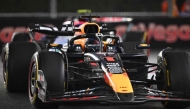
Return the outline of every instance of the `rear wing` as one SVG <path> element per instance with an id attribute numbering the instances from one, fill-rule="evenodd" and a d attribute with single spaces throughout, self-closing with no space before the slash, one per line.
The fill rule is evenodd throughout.
<path id="1" fill-rule="evenodd" d="M 72 31 L 61 31 L 56 27 L 52 27 L 40 24 L 29 24 L 29 32 L 34 33 L 32 32 L 37 32 L 48 35 L 64 36 L 73 36 L 74 34 L 74 32 Z"/>
<path id="2" fill-rule="evenodd" d="M 67 36 L 73 36 L 75 32 L 79 32 L 82 30 L 79 28 L 74 26 L 72 22 L 71 24 L 63 25 L 62 24 L 61 28 L 55 27 L 51 27 L 46 25 L 38 24 L 29 24 L 30 31 L 33 32 L 38 32 L 44 34 L 52 35 Z M 100 33 L 106 33 L 113 32 L 114 36 L 115 35 L 117 31 L 114 29 L 107 29 L 106 24 L 102 24 L 102 26 L 100 26 Z M 90 16 L 83 16 L 85 18 Z"/>

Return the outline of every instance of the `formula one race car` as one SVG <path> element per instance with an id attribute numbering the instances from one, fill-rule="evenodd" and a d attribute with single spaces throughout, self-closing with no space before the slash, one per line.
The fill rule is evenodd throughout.
<path id="1" fill-rule="evenodd" d="M 157 101 L 162 103 L 164 107 L 168 108 L 168 109 L 177 107 L 181 109 L 190 106 L 190 86 L 187 85 L 190 84 L 190 60 L 189 55 L 185 52 L 173 52 L 168 49 L 172 48 L 165 48 L 158 54 L 157 63 L 148 63 L 148 56 L 142 52 L 131 53 L 122 49 L 120 45 L 119 38 L 114 34 L 107 34 L 111 31 L 116 33 L 115 30 L 108 29 L 95 23 L 91 22 L 91 18 L 98 17 L 100 16 L 81 16 L 81 18 L 90 19 L 79 27 L 75 27 L 73 24 L 69 25 L 63 25 L 62 29 L 58 29 L 53 27 L 42 26 L 38 24 L 30 27 L 29 34 L 32 42 L 11 42 L 6 44 L 4 53 L 3 54 L 3 73 L 5 89 L 10 92 L 21 91 L 28 91 L 30 103 L 36 108 L 44 109 L 57 108 L 62 104 L 70 102 L 90 102 L 118 104 L 140 104 L 153 101 L 153 102 Z M 41 32 L 39 33 L 55 36 L 68 36 L 73 35 L 74 37 L 69 40 L 66 45 L 37 42 L 33 37 L 34 32 Z M 146 49 L 151 46 L 147 44 L 130 43 L 134 45 L 134 49 Z M 151 79 L 147 79 L 147 74 L 155 71 L 156 77 L 153 76 Z M 107 39 L 111 39 L 112 41 L 107 42 Z M 155 88 L 151 87 L 154 85 L 158 86 Z M 42 46 L 44 43 L 46 47 Z M 156 69 L 151 70 L 152 67 Z"/>

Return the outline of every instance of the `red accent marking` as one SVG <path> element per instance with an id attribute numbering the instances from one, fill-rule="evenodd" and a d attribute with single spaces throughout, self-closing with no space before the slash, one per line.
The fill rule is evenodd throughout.
<path id="1" fill-rule="evenodd" d="M 42 81 L 42 76 L 40 76 L 40 81 Z"/>
<path id="2" fill-rule="evenodd" d="M 84 21 L 75 21 L 74 23 L 75 27 L 77 24 L 78 26 L 86 22 Z"/>
<path id="3" fill-rule="evenodd" d="M 82 60 L 78 60 L 78 62 L 85 62 Z"/>
<path id="4" fill-rule="evenodd" d="M 108 75 L 110 78 L 113 74 L 112 73 L 108 73 Z M 105 75 L 106 77 L 106 74 Z"/>
<path id="5" fill-rule="evenodd" d="M 105 57 L 107 61 L 115 61 L 113 57 Z"/>
<path id="6" fill-rule="evenodd" d="M 69 100 L 79 100 L 79 98 L 69 98 Z"/>
<path id="7" fill-rule="evenodd" d="M 146 98 L 158 99 L 171 100 L 169 99 L 174 100 L 182 100 L 184 98 L 168 98 L 158 97 L 150 96 L 146 96 Z"/>
<path id="8" fill-rule="evenodd" d="M 90 65 L 95 66 L 97 66 L 97 63 L 90 63 Z"/>
<path id="9" fill-rule="evenodd" d="M 160 98 L 162 97 L 158 97 L 150 96 L 145 96 L 148 98 Z"/>
<path id="10" fill-rule="evenodd" d="M 54 98 L 53 98 L 50 100 L 58 100 Z"/>
<path id="11" fill-rule="evenodd" d="M 109 80 L 107 76 L 106 75 L 105 73 L 104 75 L 104 79 L 107 84 L 109 84 Z"/>
<path id="12" fill-rule="evenodd" d="M 155 97 L 155 96 L 146 96 L 147 98 L 154 98 L 154 99 L 166 99 L 166 98 L 162 98 L 162 97 Z M 168 98 L 167 98 L 168 99 Z"/>
<path id="13" fill-rule="evenodd" d="M 128 77 L 128 74 L 126 72 L 124 73 L 122 74 Z"/>
<path id="14" fill-rule="evenodd" d="M 62 100 L 67 100 L 67 98 L 62 98 Z"/>
<path id="15" fill-rule="evenodd" d="M 82 100 L 89 100 L 98 98 L 98 96 L 93 96 L 95 97 L 86 97 L 80 99 Z"/>
<path id="16" fill-rule="evenodd" d="M 109 80 L 106 74 L 104 74 L 104 79 L 107 84 L 109 84 Z M 108 76 L 110 77 L 114 74 L 109 73 L 108 72 Z"/>

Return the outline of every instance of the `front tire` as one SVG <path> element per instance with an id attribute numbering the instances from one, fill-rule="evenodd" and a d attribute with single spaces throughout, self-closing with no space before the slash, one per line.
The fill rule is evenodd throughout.
<path id="1" fill-rule="evenodd" d="M 45 51 L 41 52 L 35 53 L 32 59 L 30 66 L 29 80 L 28 84 L 29 83 L 28 87 L 30 103 L 36 108 L 39 109 L 54 109 L 58 108 L 60 104 L 47 103 L 41 102 L 43 101 L 38 98 L 38 89 L 37 82 L 35 82 L 39 79 L 37 77 L 39 69 L 40 70 L 42 70 L 46 80 L 47 84 L 47 92 L 49 92 L 51 94 L 57 94 L 64 93 L 65 88 L 64 84 L 65 80 L 65 73 L 64 62 L 63 58 L 61 54 L 54 52 L 50 52 Z"/>
<path id="2" fill-rule="evenodd" d="M 163 79 L 164 81 L 164 83 L 158 84 L 158 89 L 161 90 L 170 91 L 174 91 L 187 92 L 188 95 L 190 95 L 190 86 L 188 86 L 190 83 L 190 58 L 188 53 L 184 52 L 166 52 L 164 55 L 164 61 L 166 69 L 165 73 L 163 72 L 162 71 L 159 79 Z M 168 109 L 173 109 L 177 107 L 180 109 L 182 109 L 186 108 L 190 106 L 189 102 L 162 102 L 163 106 Z"/>
<path id="3" fill-rule="evenodd" d="M 36 45 L 34 43 L 26 42 L 10 42 L 12 43 L 7 43 L 4 49 L 3 55 L 2 58 L 3 56 L 2 62 L 3 60 L 3 71 L 4 85 L 6 90 L 10 92 L 25 91 L 27 91 L 28 83 L 27 85 L 28 77 L 28 71 L 30 63 L 31 58 L 33 54 L 37 51 Z"/>

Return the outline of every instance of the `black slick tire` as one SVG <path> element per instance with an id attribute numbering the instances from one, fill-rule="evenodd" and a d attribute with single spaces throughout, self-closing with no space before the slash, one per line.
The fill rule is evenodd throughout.
<path id="1" fill-rule="evenodd" d="M 60 104 L 56 103 L 46 103 L 42 102 L 38 96 L 38 87 L 36 82 L 38 73 L 39 69 L 40 70 L 43 72 L 45 79 L 47 83 L 47 90 L 48 94 L 54 95 L 64 93 L 65 87 L 65 72 L 63 56 L 61 54 L 54 52 L 43 51 L 41 52 L 35 53 L 33 57 L 32 58 L 30 66 L 29 80 L 28 84 L 29 84 L 28 90 L 30 102 L 32 105 L 34 107 L 38 109 L 54 109 L 58 108 Z"/>
<path id="2" fill-rule="evenodd" d="M 28 77 L 30 61 L 33 54 L 37 51 L 36 46 L 34 43 L 26 42 L 10 42 L 12 43 L 8 43 L 5 53 L 3 55 L 3 69 L 4 85 L 6 90 L 10 92 L 25 91 L 27 91 L 28 87 L 27 80 L 28 82 Z"/>
<path id="3" fill-rule="evenodd" d="M 190 57 L 188 53 L 184 52 L 166 52 L 164 56 L 164 61 L 166 69 L 166 74 L 165 74 L 162 72 L 160 76 L 164 81 L 164 83 L 160 84 L 158 84 L 158 88 L 159 90 L 180 92 L 187 92 L 186 94 L 190 95 L 190 86 L 188 86 L 190 83 Z M 173 109 L 177 107 L 177 108 L 182 109 L 186 108 L 190 106 L 189 102 L 178 102 L 175 101 L 171 102 L 162 102 L 163 106 L 168 109 Z"/>

